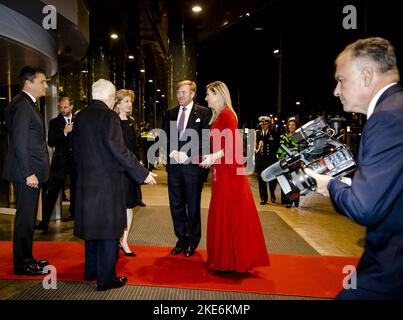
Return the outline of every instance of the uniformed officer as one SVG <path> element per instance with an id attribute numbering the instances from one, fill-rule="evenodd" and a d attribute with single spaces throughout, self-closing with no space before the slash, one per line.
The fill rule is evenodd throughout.
<path id="1" fill-rule="evenodd" d="M 260 116 L 259 119 L 260 130 L 256 130 L 255 151 L 255 170 L 258 175 L 259 187 L 259 192 L 261 201 L 260 204 L 267 204 L 268 199 L 268 195 L 267 186 L 266 182 L 262 180 L 261 176 L 261 172 L 269 166 L 277 161 L 276 154 L 278 147 L 278 142 L 279 140 L 275 128 L 274 123 L 274 119 L 268 116 Z M 274 180 L 269 182 L 269 187 L 271 198 L 271 202 L 275 203 L 276 199 L 275 192 L 277 182 L 278 181 Z"/>

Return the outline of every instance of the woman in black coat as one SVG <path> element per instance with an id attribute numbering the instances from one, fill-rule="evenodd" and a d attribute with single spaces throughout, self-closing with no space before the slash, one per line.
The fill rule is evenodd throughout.
<path id="1" fill-rule="evenodd" d="M 128 149 L 134 153 L 139 160 L 139 147 L 135 125 L 128 117 L 132 110 L 132 104 L 135 98 L 135 93 L 131 90 L 121 89 L 116 94 L 115 111 L 119 114 L 125 144 Z M 120 240 L 120 248 L 126 256 L 137 256 L 130 248 L 127 241 L 130 230 L 133 217 L 133 209 L 141 200 L 141 194 L 140 185 L 135 182 L 129 175 L 125 173 L 124 178 L 127 219 L 127 226 L 121 239 Z"/>

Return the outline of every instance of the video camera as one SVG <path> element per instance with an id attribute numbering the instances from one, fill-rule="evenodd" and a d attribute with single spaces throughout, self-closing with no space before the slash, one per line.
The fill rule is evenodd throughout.
<path id="1" fill-rule="evenodd" d="M 307 123 L 297 130 L 292 136 L 295 141 L 300 147 L 302 151 L 298 152 L 297 150 L 291 151 L 282 144 L 280 147 L 287 153 L 286 157 L 265 169 L 261 174 L 262 179 L 267 182 L 277 179 L 284 193 L 289 199 L 294 200 L 301 194 L 303 195 L 315 190 L 316 186 L 316 181 L 305 173 L 304 168 L 309 168 L 319 174 L 325 174 L 336 178 L 344 176 L 355 170 L 356 163 L 348 146 L 338 141 L 337 135 L 346 119 L 339 118 L 330 120 L 330 127 L 322 117 L 320 117 Z"/>

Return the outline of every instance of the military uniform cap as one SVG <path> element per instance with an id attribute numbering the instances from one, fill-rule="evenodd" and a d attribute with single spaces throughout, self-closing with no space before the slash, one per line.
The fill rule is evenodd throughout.
<path id="1" fill-rule="evenodd" d="M 268 116 L 261 116 L 257 119 L 259 120 L 259 125 L 262 124 L 266 123 L 270 123 L 271 118 Z"/>

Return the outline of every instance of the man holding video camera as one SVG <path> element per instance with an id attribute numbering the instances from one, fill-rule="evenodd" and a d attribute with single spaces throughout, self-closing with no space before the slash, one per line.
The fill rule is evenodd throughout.
<path id="1" fill-rule="evenodd" d="M 336 59 L 336 69 L 335 76 L 337 83 L 334 93 L 341 101 L 344 111 L 366 114 L 368 119 L 363 129 L 358 156 L 358 166 L 351 181 L 347 179 L 339 180 L 326 175 L 320 175 L 308 169 L 305 170 L 307 174 L 315 179 L 317 184 L 316 191 L 331 198 L 336 208 L 354 221 L 367 227 L 364 252 L 357 267 L 357 289 L 343 289 L 337 296 L 336 299 L 397 299 L 403 297 L 403 156 L 403 88 L 397 83 L 400 79 L 393 46 L 387 40 L 380 38 L 368 38 L 359 40 L 347 46 Z"/>

